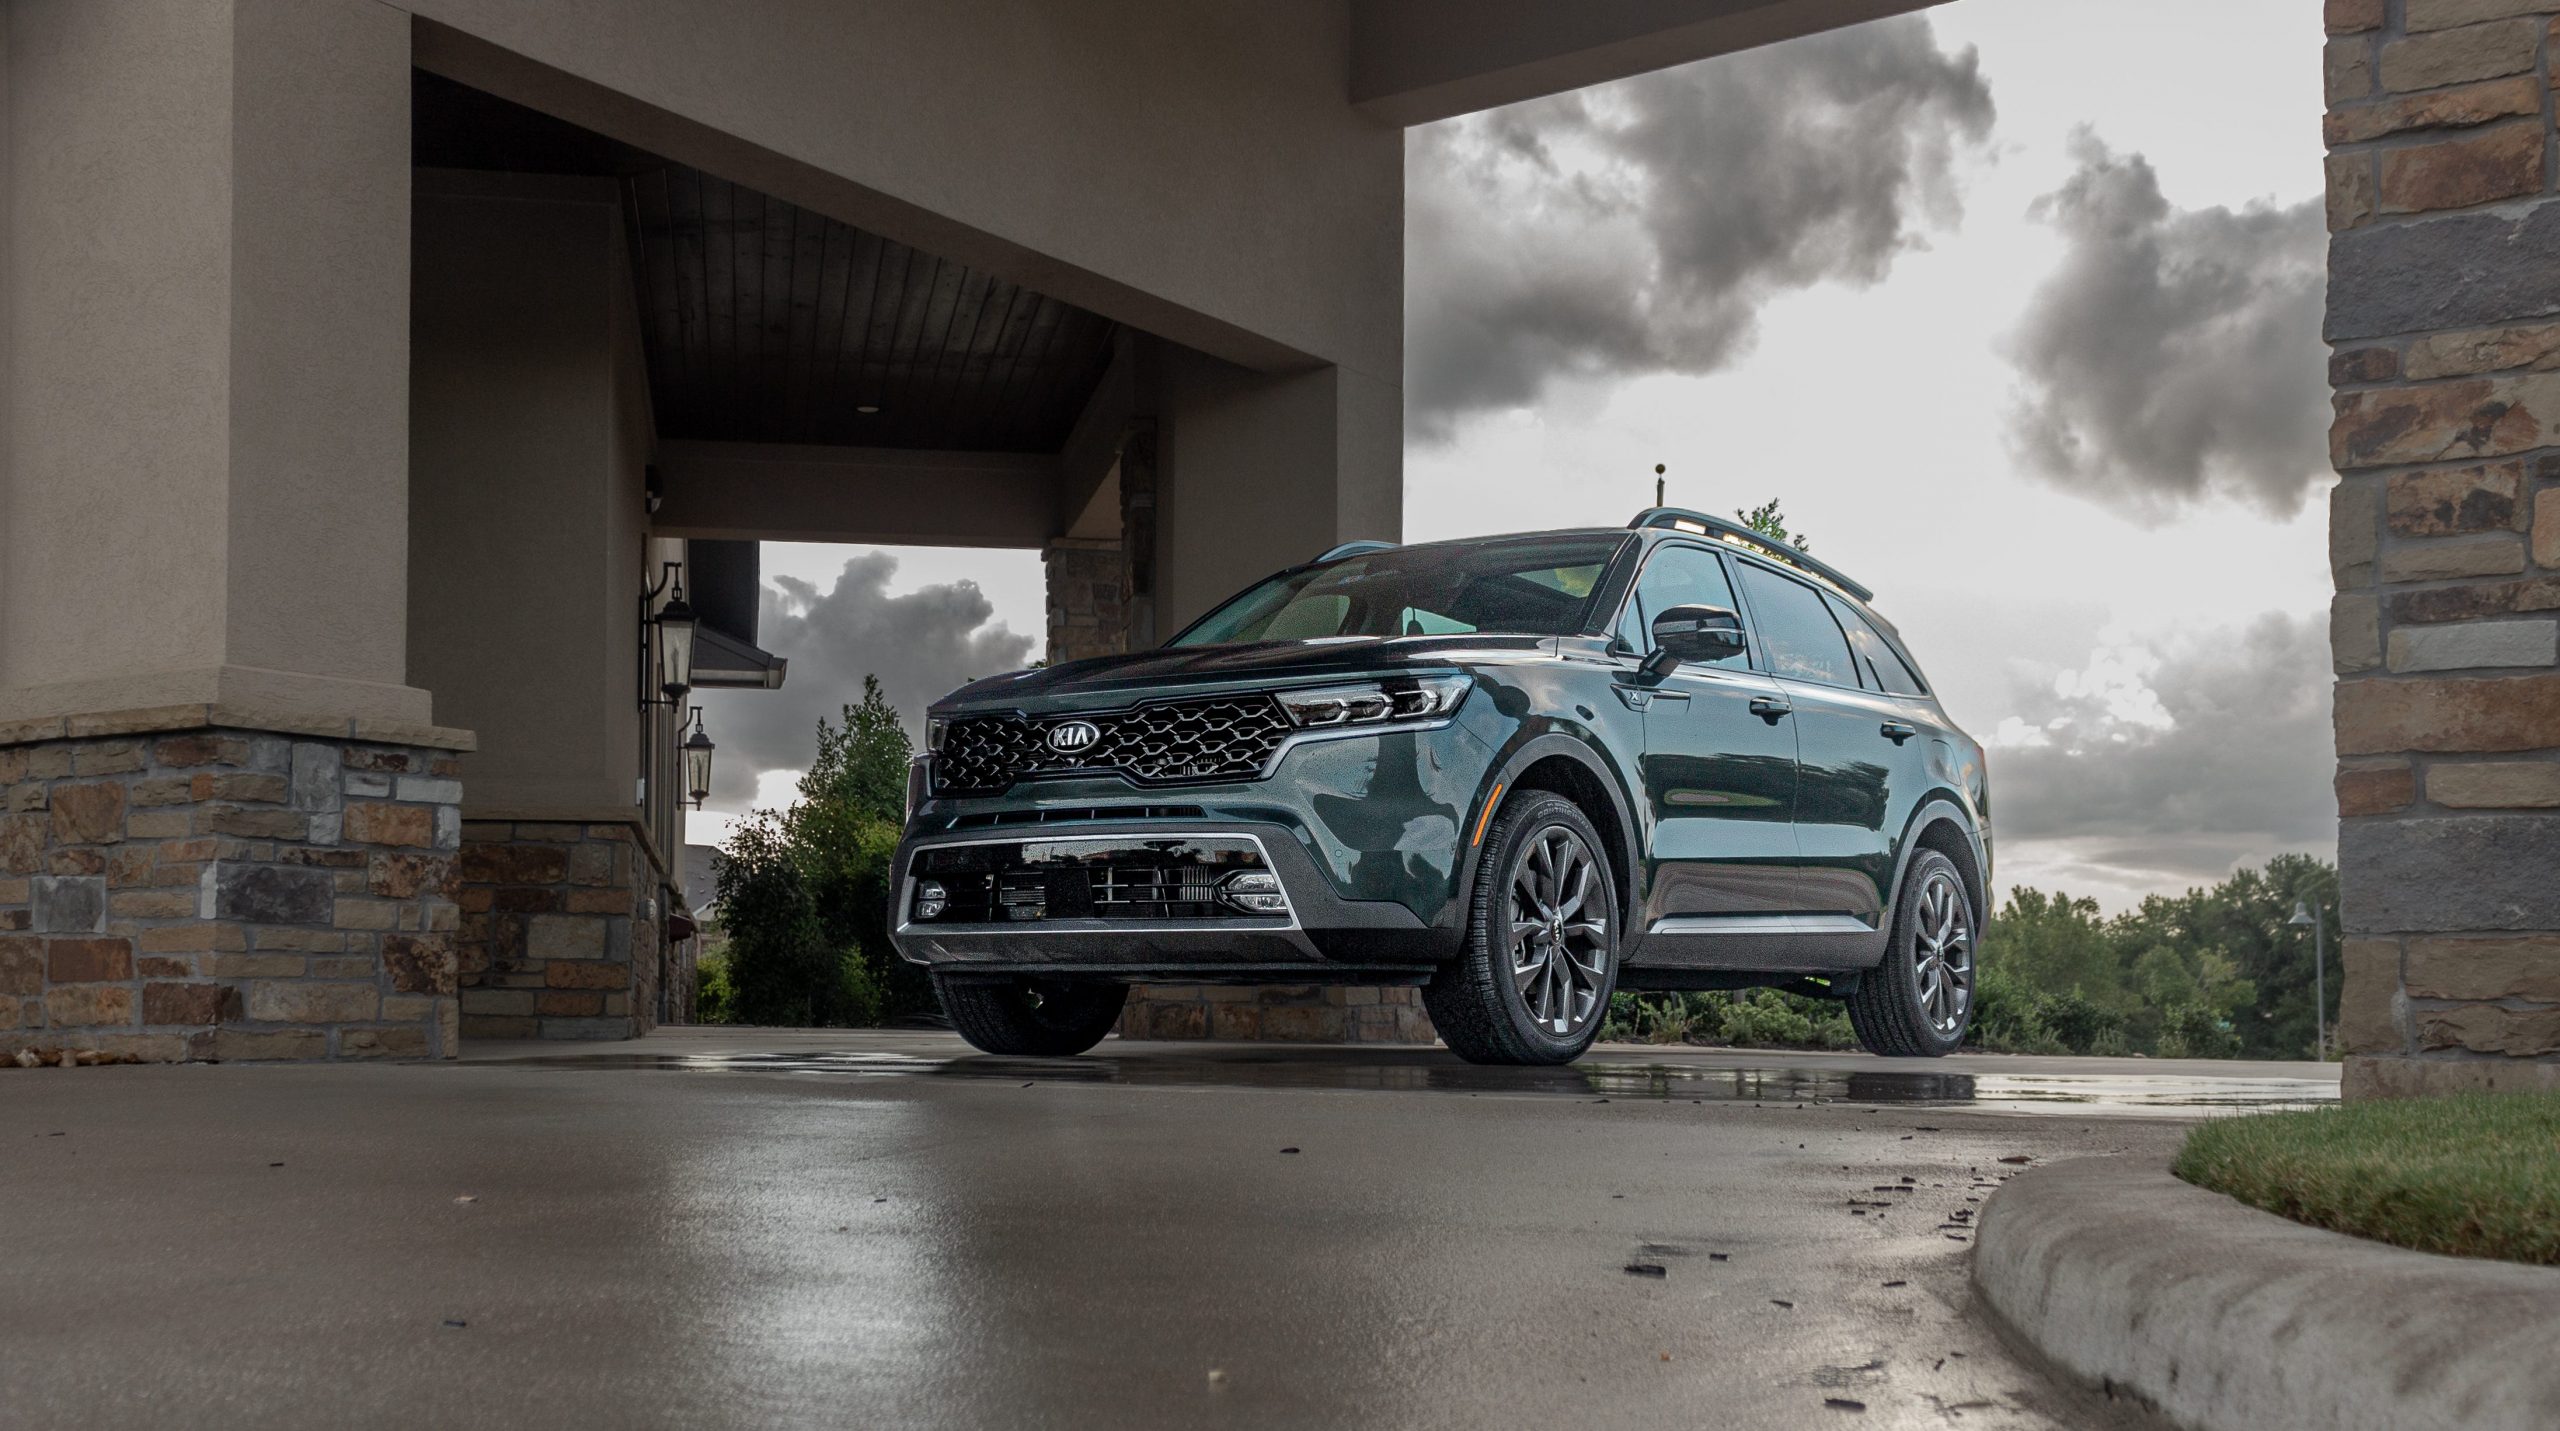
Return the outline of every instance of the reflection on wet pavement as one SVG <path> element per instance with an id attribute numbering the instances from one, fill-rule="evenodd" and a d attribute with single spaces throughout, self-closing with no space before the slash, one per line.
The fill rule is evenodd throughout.
<path id="1" fill-rule="evenodd" d="M 1090 1055 L 1065 1059 L 1008 1058 L 978 1055 L 946 1058 L 877 1051 L 730 1051 L 679 1054 L 623 1053 L 490 1060 L 481 1065 L 574 1070 L 635 1069 L 827 1076 L 954 1078 L 1156 1087 L 1428 1092 L 1673 1101 L 1852 1103 L 1960 1107 L 1974 1111 L 2089 1115 L 2312 1107 L 2337 1101 L 2336 1081 L 2290 1077 L 2209 1077 L 2148 1072 L 2131 1063 L 2123 1074 L 1976 1074 L 1881 1066 L 1871 1071 L 1777 1064 L 1758 1067 L 1651 1061 L 1611 1051 L 1557 1068 L 1484 1067 L 1464 1063 L 1437 1049 L 1263 1048 L 1211 1054 Z"/>

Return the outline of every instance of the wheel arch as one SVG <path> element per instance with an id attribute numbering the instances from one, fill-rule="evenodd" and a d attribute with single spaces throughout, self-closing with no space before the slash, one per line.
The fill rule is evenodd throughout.
<path id="1" fill-rule="evenodd" d="M 1458 908 L 1465 909 L 1472 897 L 1480 838 L 1489 824 L 1493 807 L 1526 790 L 1544 790 L 1572 801 L 1599 833 L 1616 882 L 1621 930 L 1632 934 L 1633 911 L 1640 907 L 1641 843 L 1620 778 L 1587 743 L 1564 734 L 1550 733 L 1526 741 L 1495 769 L 1479 799 L 1476 817 L 1467 827 Z"/>
<path id="2" fill-rule="evenodd" d="M 1892 886 L 1897 903 L 1912 860 L 1923 849 L 1937 850 L 1955 864 L 1973 903 L 1977 931 L 1990 917 L 1989 897 L 1982 856 L 1973 825 L 1952 796 L 1941 794 L 1922 801 L 1907 824 Z"/>

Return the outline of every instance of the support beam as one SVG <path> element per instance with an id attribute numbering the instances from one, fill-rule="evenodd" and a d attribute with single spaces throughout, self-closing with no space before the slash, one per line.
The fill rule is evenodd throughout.
<path id="1" fill-rule="evenodd" d="M 954 216 L 951 204 L 919 202 L 853 176 L 853 169 L 897 168 L 901 154 L 931 155 L 937 181 L 1016 164 L 1041 181 L 1003 186 L 1005 210 L 1029 188 L 1045 191 L 1077 162 L 1076 144 L 1110 144 L 1074 127 L 1003 125 L 982 151 L 957 137 L 983 132 L 989 108 L 971 86 L 934 84 L 924 54 L 960 42 L 974 67 L 992 63 L 972 26 L 944 20 L 932 6 L 905 13 L 850 11 L 827 20 L 757 21 L 716 0 L 691 0 L 662 17 L 673 31 L 625 49 L 669 67 L 658 88 L 691 89 L 707 74 L 695 30 L 717 30 L 734 55 L 770 44 L 757 62 L 731 61 L 780 93 L 807 83 L 809 102 L 776 110 L 724 96 L 732 123 L 710 123 L 554 66 L 429 15 L 440 10 L 525 40 L 552 24 L 582 52 L 598 26 L 617 31 L 632 18 L 609 4 L 580 19 L 572 6 L 543 7 L 500 23 L 456 0 L 412 0 L 418 67 L 905 244 L 1258 370 L 1297 371 L 1355 356 L 1371 369 L 1391 370 L 1398 342 L 1394 327 L 1352 310 L 1341 315 L 1358 340 L 1330 341 L 1312 329 L 1295 341 L 1211 309 L 1243 292 L 1287 327 L 1304 329 L 1308 308 L 1284 283 L 1228 284 L 1187 302 L 1168 295 L 1172 285 L 1129 282 L 1103 266 L 1124 267 L 1156 251 L 1222 255 L 1240 247 L 1235 236 L 1216 233 L 1219 205 L 1194 203 L 1185 214 L 1151 206 L 1154 226 L 1204 227 L 1199 237 L 1135 245 L 1109 231 L 1095 236 L 1091 263 L 1079 263 Z M 1131 108 L 1160 148 L 1169 129 L 1185 130 L 1193 187 L 1236 183 L 1237 174 L 1282 159 L 1347 184 L 1355 177 L 1382 190 L 1400 173 L 1391 134 L 1370 126 L 1306 126 L 1318 141 L 1301 157 L 1296 129 L 1241 130 L 1214 152 L 1184 126 L 1159 124 L 1154 107 Z M 797 136 L 804 152 L 887 132 L 886 125 L 917 140 L 905 146 L 853 141 L 840 169 L 749 135 Z M 1042 233 L 1054 240 L 1077 208 L 1107 213 L 1114 205 L 1089 191 L 1094 180 L 1122 172 L 1108 166 L 1083 177 L 1074 206 L 1041 206 Z M 1357 236 L 1317 234 L 1309 243 L 1385 268 L 1396 253 Z M 1233 91 L 1200 93 L 1190 114 L 1204 123 L 1229 122 Z M 845 55 L 896 56 L 885 73 L 847 77 Z M 1061 65 L 1088 84 L 1092 73 L 1061 60 L 1046 60 L 1019 82 L 1040 85 Z M 1130 27 L 1097 23 L 1058 29 L 1053 39 L 1077 30 L 1127 39 Z M 1149 194 L 1184 182 L 1141 165 Z M 790 73 L 820 54 L 829 56 L 825 73 Z M 967 112 L 926 119 L 920 113 L 948 104 Z M 1171 103 L 1159 71 L 1154 103 Z M 1294 28 L 1296 17 L 1275 14 L 1265 22 Z M 1099 121 L 1104 110 L 1080 108 L 1087 121 Z M 1257 53 L 1240 44 L 1228 60 Z"/>
<path id="2" fill-rule="evenodd" d="M 659 466 L 664 501 L 652 525 L 658 535 L 700 539 L 840 542 L 1040 549 L 1055 533 L 1059 459 L 1047 454 L 978 453 L 768 444 L 668 441 L 660 443 Z"/>
<path id="3" fill-rule="evenodd" d="M 1412 126 L 1927 7 L 1939 0 L 1575 0 L 1354 0 L 1351 93 L 1355 106 L 1375 119 Z"/>

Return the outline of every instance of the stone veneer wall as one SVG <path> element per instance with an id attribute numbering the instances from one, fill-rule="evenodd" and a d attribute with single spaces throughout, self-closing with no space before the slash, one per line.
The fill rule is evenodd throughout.
<path id="1" fill-rule="evenodd" d="M 1416 988 L 1399 986 L 1211 986 L 1154 986 L 1135 989 L 1116 1031 L 1124 1038 L 1171 1040 L 1199 1039 L 1355 1043 L 1431 1044 L 1437 1038 Z"/>
<path id="2" fill-rule="evenodd" d="M 2560 566 L 2560 216 L 2553 151 L 2554 0 L 2328 0 L 2326 66 L 2332 380 L 2336 390 L 2332 543 L 2345 973 L 2339 1020 L 2349 1097 L 2481 1088 L 2560 1087 Z"/>
<path id="3" fill-rule="evenodd" d="M 656 1026 L 664 950 L 658 891 L 662 881 L 637 829 L 629 824 L 474 820 L 464 824 L 461 849 L 459 975 L 463 1033 L 472 1038 L 617 1039 L 634 1037 Z"/>
<path id="4" fill-rule="evenodd" d="M 453 1057 L 457 1048 L 452 855 L 461 841 L 459 759 L 445 748 L 222 728 L 116 733 L 114 720 L 34 723 L 0 732 L 0 1057 L 18 1061 Z"/>
<path id="5" fill-rule="evenodd" d="M 1047 659 L 1052 665 L 1094 656 L 1117 654 L 1127 650 L 1128 626 L 1126 602 L 1127 571 L 1123 547 L 1117 542 L 1060 538 L 1043 551 L 1047 609 Z"/>

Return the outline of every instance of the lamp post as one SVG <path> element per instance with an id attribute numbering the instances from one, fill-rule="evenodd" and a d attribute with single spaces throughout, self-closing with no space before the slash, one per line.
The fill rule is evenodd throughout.
<path id="1" fill-rule="evenodd" d="M 2287 925 L 2298 927 L 2307 925 L 2313 929 L 2315 948 L 2315 1058 L 2325 1063 L 2325 905 L 2298 899 Z"/>
<path id="2" fill-rule="evenodd" d="M 696 706 L 692 708 L 694 724 L 691 732 L 681 744 L 687 790 L 696 809 L 700 809 L 709 792 L 712 760 L 715 747 L 703 729 L 701 708 Z"/>

